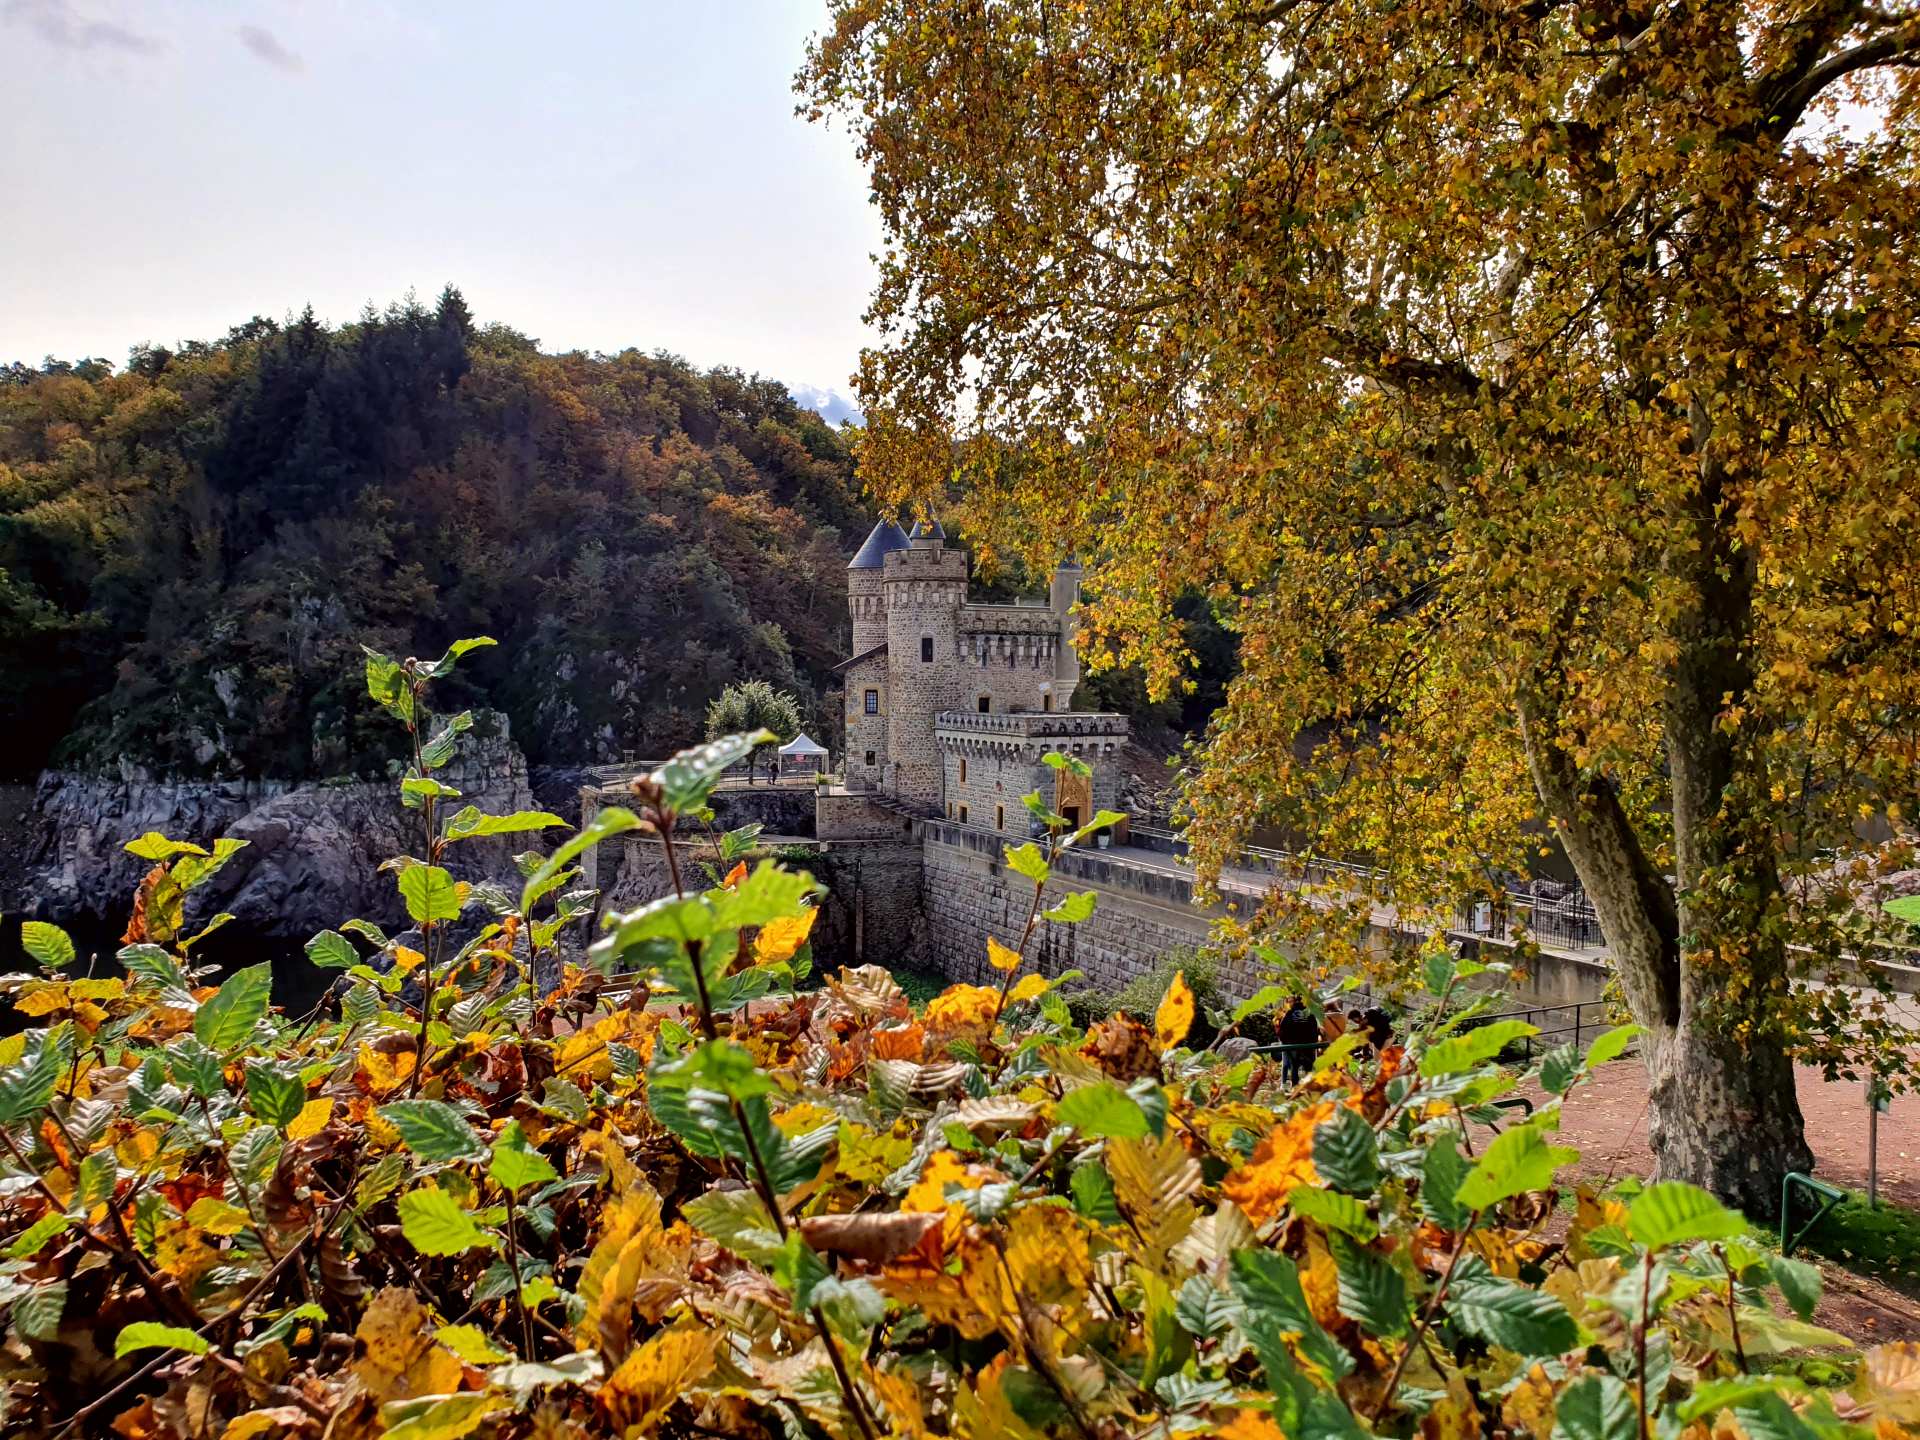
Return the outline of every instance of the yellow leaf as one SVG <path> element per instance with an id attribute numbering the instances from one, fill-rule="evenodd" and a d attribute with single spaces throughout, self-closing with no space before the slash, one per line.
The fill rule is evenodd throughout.
<path id="1" fill-rule="evenodd" d="M 24 1052 L 26 1037 L 25 1032 L 18 1032 L 0 1040 L 0 1066 L 12 1065 L 21 1059 Z"/>
<path id="2" fill-rule="evenodd" d="M 369 1393 L 380 1403 L 417 1396 L 448 1394 L 460 1385 L 464 1369 L 457 1357 L 433 1343 L 426 1331 L 428 1313 L 411 1291 L 398 1286 L 380 1290 L 363 1314 L 355 1332 L 364 1345 L 364 1355 L 352 1367 Z"/>
<path id="3" fill-rule="evenodd" d="M 508 1353 L 497 1348 L 479 1327 L 471 1324 L 452 1324 L 439 1327 L 435 1335 L 436 1340 L 466 1364 L 479 1365 L 498 1363 L 511 1358 Z"/>
<path id="4" fill-rule="evenodd" d="M 125 981 L 119 978 L 82 978 L 69 983 L 69 992 L 75 999 L 99 1001 L 121 998 L 125 992 Z"/>
<path id="5" fill-rule="evenodd" d="M 761 964 L 777 964 L 789 960 L 807 940 L 819 913 L 816 908 L 807 908 L 796 915 L 778 917 L 766 923 L 761 929 L 755 943 L 755 962 Z"/>
<path id="6" fill-rule="evenodd" d="M 1186 1037 L 1195 1016 L 1195 1002 L 1193 993 L 1184 977 L 1184 970 L 1176 974 L 1155 1014 L 1155 1039 L 1163 1050 L 1176 1045 Z"/>
<path id="7" fill-rule="evenodd" d="M 217 1197 L 205 1196 L 193 1203 L 186 1213 L 186 1220 L 209 1234 L 224 1236 L 237 1234 L 252 1223 L 246 1211 Z"/>
<path id="8" fill-rule="evenodd" d="M 404 1412 L 395 1416 L 384 1432 L 385 1440 L 458 1440 L 472 1433 L 489 1416 L 513 1406 L 513 1402 L 505 1395 L 481 1393 L 455 1393 L 434 1396 L 425 1409 L 418 1409 L 418 1401 L 408 1403 Z M 389 1417 L 383 1409 L 383 1423 Z"/>
<path id="9" fill-rule="evenodd" d="M 34 1017 L 47 1015 L 64 1008 L 68 1001 L 68 986 L 62 982 L 33 982 L 26 986 L 15 1002 L 15 1009 L 21 1014 Z"/>
<path id="10" fill-rule="evenodd" d="M 297 1140 L 309 1138 L 325 1128 L 331 1118 L 335 1102 L 332 1097 L 319 1097 L 305 1103 L 296 1117 L 288 1124 L 287 1133 L 290 1139 Z"/>
<path id="11" fill-rule="evenodd" d="M 969 1175 L 967 1167 L 952 1150 L 941 1149 L 930 1157 L 919 1179 L 902 1198 L 901 1211 L 920 1212 L 944 1211 L 947 1207 L 944 1191 L 947 1184 L 959 1184 L 969 1189 L 978 1189 L 985 1181 Z"/>
<path id="12" fill-rule="evenodd" d="M 1045 977 L 1038 974 L 1029 974 L 1014 984 L 1008 993 L 1007 1000 L 1009 1004 L 1020 1003 L 1038 998 L 1051 988 L 1051 982 Z"/>
<path id="13" fill-rule="evenodd" d="M 989 937 L 987 943 L 988 959 L 994 969 L 1004 972 L 1010 972 L 1017 969 L 1023 961 L 1020 953 L 1003 945 L 996 939 Z"/>
<path id="14" fill-rule="evenodd" d="M 220 1259 L 220 1254 L 208 1245 L 201 1230 L 184 1218 L 159 1222 L 154 1245 L 154 1259 L 159 1268 L 179 1281 L 189 1293 L 198 1279 Z"/>
<path id="15" fill-rule="evenodd" d="M 1000 999 L 998 990 L 993 987 L 955 984 L 928 1003 L 925 1015 L 927 1025 L 936 1030 L 948 1030 L 987 1025 L 992 1018 Z"/>
<path id="16" fill-rule="evenodd" d="M 670 1330 L 657 1335 L 629 1356 L 602 1386 L 598 1394 L 616 1430 L 625 1433 L 644 1433 L 656 1424 L 689 1386 L 712 1371 L 718 1333 L 701 1328 Z"/>
<path id="17" fill-rule="evenodd" d="M 744 860 L 736 863 L 734 867 L 730 870 L 722 882 L 722 888 L 729 890 L 736 888 L 747 876 L 749 870 Z"/>
<path id="18" fill-rule="evenodd" d="M 1215 1429 L 1212 1433 L 1224 1440 L 1286 1440 L 1285 1432 L 1262 1410 L 1238 1410 L 1229 1421 Z"/>
<path id="19" fill-rule="evenodd" d="M 393 973 L 404 974 L 424 963 L 426 957 L 424 953 L 404 946 L 395 946 Z"/>
<path id="20" fill-rule="evenodd" d="M 283 1427 L 291 1431 L 311 1426 L 313 1418 L 298 1406 L 275 1406 L 250 1411 L 235 1417 L 221 1433 L 220 1440 L 252 1440 Z"/>

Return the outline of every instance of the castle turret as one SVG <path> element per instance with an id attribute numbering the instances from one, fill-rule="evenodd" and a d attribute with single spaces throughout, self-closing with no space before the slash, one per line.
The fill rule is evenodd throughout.
<path id="1" fill-rule="evenodd" d="M 1053 571 L 1049 589 L 1049 607 L 1059 620 L 1059 639 L 1054 658 L 1053 708 L 1060 710 L 1069 710 L 1080 674 L 1076 640 L 1077 625 L 1071 613 L 1079 597 L 1082 569 L 1076 557 L 1070 556 Z"/>
<path id="2" fill-rule="evenodd" d="M 852 653 L 858 656 L 887 641 L 887 630 L 882 580 L 884 560 L 889 553 L 908 548 L 910 538 L 892 519 L 881 519 L 848 565 L 847 585 L 853 632 Z"/>
<path id="3" fill-rule="evenodd" d="M 882 566 L 887 629 L 888 789 L 904 800 L 931 806 L 940 804 L 942 789 L 941 762 L 934 736 L 934 715 L 960 705 L 962 662 L 959 619 L 965 599 L 967 564 L 964 551 L 948 550 L 938 524 L 924 521 L 916 526 L 907 549 L 887 553 Z"/>

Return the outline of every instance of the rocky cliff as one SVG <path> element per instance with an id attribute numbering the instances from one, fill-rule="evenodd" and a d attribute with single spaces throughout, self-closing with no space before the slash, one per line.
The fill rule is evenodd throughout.
<path id="1" fill-rule="evenodd" d="M 377 869 L 390 856 L 424 850 L 420 813 L 403 808 L 394 782 L 166 781 L 136 771 L 110 776 L 51 771 L 42 775 L 0 858 L 0 901 L 10 910 L 82 927 L 119 926 L 146 865 L 125 853 L 125 843 L 150 830 L 204 844 L 224 835 L 249 842 L 194 900 L 195 915 L 231 911 L 238 927 L 259 938 L 300 941 L 356 915 L 389 926 L 404 919 L 393 878 Z M 465 736 L 463 753 L 440 776 L 488 814 L 535 808 L 524 758 L 498 720 Z M 511 878 L 513 844 L 485 839 L 452 846 L 447 864 L 461 879 Z"/>

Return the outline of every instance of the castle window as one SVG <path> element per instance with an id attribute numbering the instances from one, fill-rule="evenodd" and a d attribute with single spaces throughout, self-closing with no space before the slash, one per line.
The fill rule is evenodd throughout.
<path id="1" fill-rule="evenodd" d="M 867 689 L 864 694 L 864 710 L 866 714 L 875 715 L 879 714 L 879 693 L 877 689 Z"/>
<path id="2" fill-rule="evenodd" d="M 969 818 L 969 810 L 967 805 L 963 803 L 958 806 L 958 818 L 961 823 L 967 823 Z"/>
<path id="3" fill-rule="evenodd" d="M 876 752 L 872 750 L 865 751 L 865 764 L 869 767 L 876 765 Z"/>
<path id="4" fill-rule="evenodd" d="M 932 637 L 928 636 L 921 639 L 921 658 L 924 663 L 931 663 L 934 658 L 934 641 Z"/>
<path id="5" fill-rule="evenodd" d="M 1003 830 L 1005 822 L 1005 812 L 1004 805 L 996 805 L 996 819 L 995 826 L 996 830 Z"/>
<path id="6" fill-rule="evenodd" d="M 959 758 L 959 773 L 958 778 L 960 783 L 964 784 L 967 779 L 967 761 L 965 757 Z"/>
<path id="7" fill-rule="evenodd" d="M 1042 695 L 1043 711 L 1048 712 L 1052 710 L 1052 697 L 1051 693 Z"/>
<path id="8" fill-rule="evenodd" d="M 991 699 L 990 695 L 982 694 L 977 698 L 977 706 L 978 712 L 983 714 L 991 712 Z"/>

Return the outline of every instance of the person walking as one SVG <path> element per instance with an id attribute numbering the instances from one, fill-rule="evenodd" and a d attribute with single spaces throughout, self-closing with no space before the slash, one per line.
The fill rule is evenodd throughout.
<path id="1" fill-rule="evenodd" d="M 1319 1027 L 1300 995 L 1295 994 L 1278 1027 L 1279 1038 L 1283 1047 L 1282 1056 L 1283 1081 L 1289 1085 L 1297 1083 L 1310 1068 L 1319 1037 Z"/>

